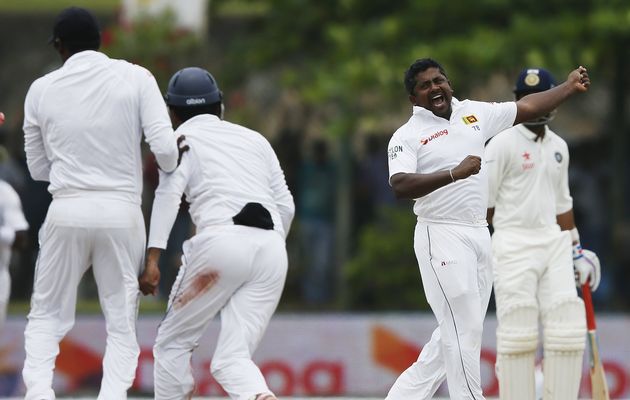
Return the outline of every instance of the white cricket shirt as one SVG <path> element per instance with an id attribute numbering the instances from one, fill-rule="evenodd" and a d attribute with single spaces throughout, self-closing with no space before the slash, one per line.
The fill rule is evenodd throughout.
<path id="1" fill-rule="evenodd" d="M 569 155 L 567 143 L 547 127 L 544 138 L 536 141 L 536 135 L 523 125 L 518 125 L 496 135 L 488 144 L 485 151 L 485 164 L 489 177 L 489 208 L 494 207 L 493 225 L 494 229 L 515 228 L 541 228 L 557 225 L 556 216 L 572 209 L 572 198 L 569 191 L 568 176 Z"/>
<path id="2" fill-rule="evenodd" d="M 11 185 L 4 181 L 0 180 L 0 268 L 8 267 L 10 259 L 12 246 L 15 238 L 15 232 L 28 230 L 29 226 L 23 213 L 20 199 L 18 195 Z"/>
<path id="3" fill-rule="evenodd" d="M 430 111 L 418 106 L 413 106 L 413 113 L 409 121 L 398 129 L 390 140 L 388 150 L 390 178 L 397 173 L 414 173 L 427 174 L 454 168 L 469 155 L 483 156 L 485 142 L 499 132 L 513 125 L 517 112 L 516 102 L 491 103 L 466 100 L 462 101 L 452 98 L 452 113 L 449 120 L 436 116 Z M 479 173 L 447 185 L 415 200 L 414 211 L 420 221 L 436 223 L 451 223 L 475 226 L 486 226 L 487 190 L 487 178 L 485 168 L 482 167 Z"/>
<path id="4" fill-rule="evenodd" d="M 31 86 L 26 97 L 23 129 L 25 134 L 25 149 L 28 167 L 33 179 L 51 182 L 48 189 L 54 197 L 72 196 L 82 192 L 97 192 L 102 195 L 140 204 L 142 187 L 142 169 L 141 142 L 143 133 L 161 168 L 170 172 L 176 167 L 178 155 L 176 140 L 166 106 L 154 77 L 145 68 L 120 60 L 110 59 L 105 54 L 94 51 L 84 51 L 73 55 L 58 69 L 36 80 Z"/>
<path id="5" fill-rule="evenodd" d="M 293 199 L 287 187 L 284 175 L 276 155 L 268 141 L 260 133 L 220 119 L 214 115 L 202 114 L 194 117 L 182 124 L 176 131 L 177 135 L 185 135 L 190 150 L 185 153 L 178 168 L 171 174 L 160 173 L 160 181 L 156 193 L 152 211 L 148 247 L 165 248 L 172 227 L 178 211 L 181 197 L 184 192 L 190 205 L 190 214 L 198 232 L 216 226 L 233 224 L 232 218 L 249 202 L 261 203 L 270 213 L 276 230 L 285 238 L 288 233 L 295 210 Z"/>

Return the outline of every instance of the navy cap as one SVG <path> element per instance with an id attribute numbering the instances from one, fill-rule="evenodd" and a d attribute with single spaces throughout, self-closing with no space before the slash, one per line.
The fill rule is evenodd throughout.
<path id="1" fill-rule="evenodd" d="M 556 84 L 554 77 L 547 70 L 540 68 L 526 68 L 521 71 L 516 82 L 514 90 L 515 94 L 531 93 L 544 91 L 553 88 Z"/>
<path id="2" fill-rule="evenodd" d="M 58 39 L 66 44 L 81 45 L 94 45 L 97 49 L 100 45 L 100 30 L 97 20 L 91 12 L 83 8 L 75 7 L 70 7 L 61 11 L 56 18 L 53 27 L 53 33 L 48 43 L 51 43 Z"/>

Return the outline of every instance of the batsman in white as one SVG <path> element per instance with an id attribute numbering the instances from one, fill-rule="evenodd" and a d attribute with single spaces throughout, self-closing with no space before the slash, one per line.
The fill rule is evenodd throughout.
<path id="1" fill-rule="evenodd" d="M 429 342 L 425 344 L 416 362 L 400 375 L 386 397 L 391 400 L 430 399 L 446 377 L 451 399 L 484 399 L 480 382 L 480 353 L 483 324 L 492 286 L 491 242 L 486 220 L 488 185 L 486 170 L 480 166 L 485 142 L 499 132 L 513 125 L 536 118 L 548 113 L 573 94 L 586 91 L 590 83 L 585 67 L 580 67 L 570 73 L 566 82 L 548 91 L 525 97 L 516 102 L 492 103 L 467 100 L 460 101 L 453 97 L 453 89 L 443 67 L 433 59 L 421 59 L 414 62 L 405 73 L 405 86 L 414 109 L 410 120 L 397 130 L 391 139 L 388 147 L 390 183 L 397 197 L 415 199 L 414 212 L 417 216 L 414 245 L 426 297 L 439 323 Z"/>
<path id="2" fill-rule="evenodd" d="M 7 314 L 7 309 L 10 296 L 11 282 L 9 269 L 13 248 L 21 246 L 26 240 L 26 233 L 29 227 L 22 210 L 21 202 L 18 194 L 9 183 L 0 179 L 0 335 L 2 334 Z"/>
<path id="3" fill-rule="evenodd" d="M 170 294 L 166 314 L 159 327 L 153 351 L 154 361 L 155 400 L 188 399 L 193 395 L 194 384 L 190 361 L 193 352 L 210 321 L 220 313 L 221 328 L 211 365 L 211 373 L 231 398 L 242 400 L 268 400 L 275 399 L 259 369 L 252 360 L 252 355 L 260 342 L 282 294 L 288 266 L 285 242 L 294 214 L 294 203 L 276 154 L 269 143 L 260 133 L 224 120 L 222 94 L 211 74 L 204 69 L 192 67 L 179 70 L 170 80 L 165 98 L 178 134 L 185 135 L 190 149 L 182 158 L 181 165 L 172 175 L 161 174 L 152 211 L 146 265 L 139 282 L 143 294 L 156 293 L 160 275 L 158 264 L 161 251 L 165 248 L 183 193 L 190 204 L 190 215 L 196 227 L 196 234 L 183 245 L 182 263 Z"/>
<path id="4" fill-rule="evenodd" d="M 146 69 L 122 60 L 111 59 L 99 51 L 100 33 L 96 19 L 86 9 L 71 7 L 62 11 L 55 20 L 51 42 L 64 63 L 60 68 L 36 80 L 31 86 L 25 99 L 24 135 L 28 168 L 33 179 L 50 182 L 48 189 L 53 198 L 39 234 L 40 250 L 36 266 L 31 307 L 25 332 L 25 361 L 23 371 L 27 400 L 55 399 L 52 387 L 53 372 L 60 341 L 74 324 L 77 287 L 83 274 L 92 266 L 102 310 L 106 321 L 107 343 L 103 361 L 103 376 L 98 399 L 124 400 L 135 376 L 139 351 L 135 326 L 140 292 L 137 279 L 142 268 L 146 239 L 145 226 L 141 209 L 142 173 L 141 144 L 143 134 L 163 171 L 174 171 L 178 161 L 178 147 L 166 107 L 155 79 Z"/>
<path id="5" fill-rule="evenodd" d="M 546 125 L 556 116 L 553 111 L 541 117 L 530 120 L 501 132 L 488 143 L 485 152 L 485 165 L 489 179 L 488 221 L 494 228 L 492 239 L 495 297 L 497 309 L 497 372 L 501 399 L 532 399 L 536 398 L 534 374 L 535 356 L 537 348 L 539 317 L 543 327 L 544 373 L 543 399 L 577 399 L 582 371 L 582 361 L 585 344 L 586 325 L 584 305 L 575 288 L 589 280 L 592 290 L 596 289 L 600 280 L 600 265 L 594 253 L 581 249 L 573 212 L 573 206 L 568 183 L 569 151 L 566 142 Z M 555 80 L 548 71 L 538 68 L 525 68 L 518 76 L 514 92 L 517 100 L 529 94 L 547 91 L 555 87 Z"/>

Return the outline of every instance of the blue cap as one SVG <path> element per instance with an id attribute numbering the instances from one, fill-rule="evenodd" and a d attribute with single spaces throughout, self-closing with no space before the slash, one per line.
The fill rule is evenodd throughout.
<path id="1" fill-rule="evenodd" d="M 554 77 L 547 70 L 540 68 L 526 68 L 521 71 L 516 82 L 514 90 L 515 94 L 531 93 L 545 91 L 554 87 L 556 84 Z"/>

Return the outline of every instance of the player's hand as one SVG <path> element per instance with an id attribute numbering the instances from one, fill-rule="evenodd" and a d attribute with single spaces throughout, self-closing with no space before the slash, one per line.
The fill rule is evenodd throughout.
<path id="1" fill-rule="evenodd" d="M 575 245 L 573 250 L 574 258 L 573 262 L 574 266 L 575 278 L 577 287 L 580 287 L 588 281 L 592 292 L 598 288 L 601 278 L 601 269 L 600 262 L 596 254 L 590 250 L 582 249 L 579 245 Z"/>
<path id="2" fill-rule="evenodd" d="M 179 152 L 177 164 L 179 166 L 181 162 L 182 155 L 187 151 L 189 150 L 189 146 L 188 145 L 184 143 L 182 145 L 182 143 L 185 139 L 185 135 L 180 135 L 177 139 L 178 152 Z"/>
<path id="3" fill-rule="evenodd" d="M 586 92 L 591 84 L 586 67 L 581 66 L 576 69 L 572 71 L 569 75 L 567 79 L 567 83 L 578 92 Z"/>
<path id="4" fill-rule="evenodd" d="M 139 287 L 141 291 L 144 295 L 157 295 L 158 290 L 158 286 L 160 278 L 160 272 L 159 267 L 157 261 L 151 260 L 150 259 L 146 261 L 145 268 L 139 279 Z"/>
<path id="5" fill-rule="evenodd" d="M 452 169 L 452 174 L 454 179 L 457 180 L 464 179 L 472 175 L 479 173 L 481 166 L 481 158 L 477 156 L 472 155 L 468 155 L 458 166 Z"/>

